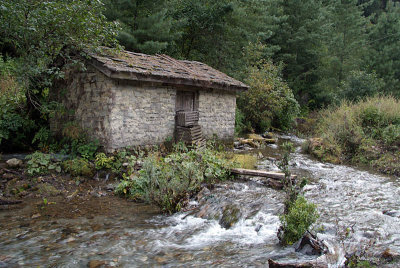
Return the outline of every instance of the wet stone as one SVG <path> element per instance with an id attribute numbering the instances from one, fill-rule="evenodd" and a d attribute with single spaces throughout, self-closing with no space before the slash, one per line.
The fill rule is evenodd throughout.
<path id="1" fill-rule="evenodd" d="M 239 221 L 241 215 L 240 210 L 236 205 L 228 205 L 224 208 L 222 216 L 219 222 L 219 224 L 223 227 L 227 229 L 231 228 L 233 225 Z"/>
<path id="2" fill-rule="evenodd" d="M 87 267 L 92 268 L 97 268 L 104 267 L 106 263 L 106 261 L 100 260 L 92 260 L 88 263 Z"/>

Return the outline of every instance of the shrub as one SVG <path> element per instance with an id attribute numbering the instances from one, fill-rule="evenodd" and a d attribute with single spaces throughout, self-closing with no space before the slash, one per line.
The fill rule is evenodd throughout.
<path id="1" fill-rule="evenodd" d="M 138 201 L 150 202 L 156 204 L 165 212 L 172 213 L 180 210 L 183 205 L 183 201 L 191 196 L 190 195 L 199 190 L 202 182 L 209 183 L 218 180 L 224 180 L 230 177 L 229 168 L 232 166 L 225 160 L 220 158 L 218 154 L 214 151 L 207 149 L 201 152 L 197 151 L 188 151 L 182 147 L 179 148 L 184 152 L 174 152 L 164 157 L 159 157 L 154 154 L 149 156 L 144 159 L 142 168 L 137 176 L 127 177 L 125 176 L 124 180 L 120 183 L 116 189 L 116 193 L 121 195 L 126 196 Z"/>
<path id="2" fill-rule="evenodd" d="M 245 116 L 242 111 L 238 108 L 236 108 L 235 117 L 235 131 L 236 135 L 239 135 L 251 129 L 251 126 L 247 123 L 246 125 Z"/>
<path id="3" fill-rule="evenodd" d="M 287 130 L 292 124 L 295 117 L 299 112 L 299 106 L 286 82 L 282 81 L 281 74 L 282 66 L 275 66 L 269 61 L 260 61 L 249 68 L 249 77 L 246 82 L 250 87 L 250 89 L 240 95 L 238 101 L 238 105 L 240 109 L 245 115 L 246 121 L 250 122 L 252 127 L 259 131 L 264 131 L 272 126 Z"/>
<path id="4" fill-rule="evenodd" d="M 75 158 L 77 159 L 67 160 L 62 163 L 63 170 L 73 176 L 93 177 L 94 173 L 93 168 L 91 165 L 88 160 L 81 158 Z"/>
<path id="5" fill-rule="evenodd" d="M 61 168 L 59 164 L 55 161 L 52 161 L 51 156 L 50 154 L 46 154 L 39 152 L 35 152 L 32 154 L 27 156 L 26 159 L 28 159 L 27 166 L 27 173 L 32 176 L 34 175 L 38 175 L 47 174 L 51 172 L 61 172 Z"/>
<path id="6" fill-rule="evenodd" d="M 367 97 L 371 97 L 377 95 L 384 86 L 384 81 L 377 76 L 376 73 L 368 73 L 364 71 L 351 71 L 350 74 L 342 84 L 341 87 L 342 94 L 345 99 L 353 101 L 359 100 Z"/>
<path id="7" fill-rule="evenodd" d="M 296 200 L 289 208 L 288 213 L 281 216 L 280 219 L 282 224 L 283 232 L 283 236 L 281 240 L 282 244 L 290 245 L 298 241 L 309 228 L 319 217 L 318 213 L 314 204 L 310 203 L 302 196 L 298 196 Z"/>

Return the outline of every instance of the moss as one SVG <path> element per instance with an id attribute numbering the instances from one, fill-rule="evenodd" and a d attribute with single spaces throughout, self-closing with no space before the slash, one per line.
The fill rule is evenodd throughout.
<path id="1" fill-rule="evenodd" d="M 78 158 L 77 159 L 67 160 L 62 163 L 63 170 L 73 176 L 77 176 L 92 177 L 94 176 L 94 168 L 86 159 Z"/>
<path id="2" fill-rule="evenodd" d="M 239 167 L 247 169 L 254 169 L 257 163 L 257 157 L 253 155 L 247 154 L 232 154 L 229 158 L 239 166 Z"/>

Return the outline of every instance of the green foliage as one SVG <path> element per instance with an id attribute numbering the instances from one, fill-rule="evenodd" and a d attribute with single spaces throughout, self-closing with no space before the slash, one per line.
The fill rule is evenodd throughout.
<path id="1" fill-rule="evenodd" d="M 235 134 L 238 135 L 244 133 L 251 128 L 247 123 L 246 125 L 245 116 L 242 111 L 238 108 L 236 108 L 235 119 Z"/>
<path id="2" fill-rule="evenodd" d="M 166 50 L 171 43 L 176 37 L 176 33 L 172 32 L 172 28 L 173 26 L 171 17 L 167 13 L 167 7 L 165 1 L 159 0 L 153 1 L 131 0 L 106 0 L 106 10 L 105 14 L 108 19 L 112 21 L 120 21 L 123 29 L 119 32 L 118 39 L 128 50 L 151 54 L 161 53 Z"/>
<path id="3" fill-rule="evenodd" d="M 293 95 L 292 91 L 282 79 L 280 75 L 282 66 L 275 66 L 269 61 L 260 61 L 255 65 L 251 66 L 249 70 L 249 76 L 246 83 L 250 86 L 249 90 L 241 94 L 238 101 L 238 105 L 240 109 L 244 113 L 246 120 L 251 123 L 252 127 L 259 131 L 264 131 L 273 126 L 284 130 L 290 127 L 295 117 L 299 112 L 299 106 Z"/>
<path id="4" fill-rule="evenodd" d="M 342 83 L 341 88 L 342 93 L 344 98 L 351 101 L 355 101 L 364 98 L 368 97 L 372 97 L 378 94 L 383 87 L 384 89 L 384 84 L 383 80 L 379 78 L 375 73 L 368 73 L 364 71 L 352 71 L 348 76 Z"/>
<path id="5" fill-rule="evenodd" d="M 32 140 L 32 144 L 33 144 L 37 143 L 39 148 L 43 150 L 44 148 L 45 150 L 47 146 L 49 146 L 51 139 L 52 136 L 50 130 L 46 127 L 41 127 L 39 130 L 34 136 Z"/>
<path id="6" fill-rule="evenodd" d="M 108 156 L 104 153 L 97 153 L 95 159 L 95 165 L 96 169 L 100 170 L 101 169 L 111 169 L 113 166 L 114 158 L 113 156 L 107 157 Z"/>
<path id="7" fill-rule="evenodd" d="M 298 196 L 294 203 L 289 207 L 288 213 L 281 216 L 280 219 L 282 224 L 283 230 L 283 236 L 281 242 L 286 245 L 290 245 L 294 243 L 300 239 L 309 228 L 319 217 L 318 213 L 314 204 L 310 203 L 302 196 Z"/>
<path id="8" fill-rule="evenodd" d="M 6 147 L 3 141 L 7 141 L 7 146 L 15 150 L 31 146 L 34 132 L 43 127 L 36 135 L 35 142 L 41 148 L 46 147 L 44 128 L 48 128 L 48 119 L 60 108 L 57 103 L 50 101 L 50 92 L 59 89 L 53 85 L 54 80 L 64 78 L 63 67 L 83 67 L 82 60 L 86 55 L 83 51 L 90 51 L 105 45 L 113 47 L 117 46 L 115 37 L 119 28 L 115 22 L 107 22 L 102 13 L 104 9 L 102 1 L 96 0 L 82 1 L 78 0 L 62 1 L 64 0 L 46 1 L 3 0 L 0 4 L 0 82 L 1 86 L 0 103 L 0 140 L 1 146 Z M 3 62 L 3 55 L 7 55 L 7 63 Z M 7 73 L 3 73 L 5 66 Z"/>
<path id="9" fill-rule="evenodd" d="M 368 35 L 372 48 L 368 56 L 369 69 L 377 73 L 379 77 L 383 78 L 385 85 L 382 89 L 385 93 L 389 93 L 399 97 L 400 95 L 400 48 L 397 44 L 400 36 L 400 3 L 393 1 L 385 1 L 386 3 L 375 17 L 376 22 L 374 24 Z"/>
<path id="10" fill-rule="evenodd" d="M 24 86 L 19 82 L 15 78 L 16 61 L 12 60 L 4 61 L 2 56 L 0 53 L 0 148 L 9 149 L 22 149 L 31 143 L 26 141 L 29 137 L 29 132 L 34 128 L 34 124 L 28 117 L 25 111 L 26 103 L 26 97 L 24 91 Z"/>
<path id="11" fill-rule="evenodd" d="M 27 156 L 26 159 L 28 159 L 27 166 L 27 173 L 32 176 L 37 175 L 47 174 L 53 172 L 61 172 L 61 168 L 58 162 L 52 160 L 50 154 L 46 154 L 39 152 L 35 152 L 32 154 Z"/>
<path id="12" fill-rule="evenodd" d="M 285 174 L 284 183 L 285 198 L 284 202 L 285 206 L 284 213 L 280 218 L 281 224 L 281 228 L 278 234 L 278 237 L 281 243 L 285 245 L 291 245 L 301 238 L 309 228 L 319 217 L 316 207 L 313 203 L 309 203 L 303 196 L 299 195 L 301 189 L 305 186 L 307 182 L 304 178 L 300 181 L 295 181 L 292 179 L 291 172 L 289 168 L 290 156 L 294 150 L 293 143 L 287 142 L 281 145 L 283 152 L 283 154 L 280 160 L 277 164 L 281 171 Z"/>
<path id="13" fill-rule="evenodd" d="M 100 145 L 97 139 L 94 140 L 90 139 L 88 134 L 79 126 L 74 122 L 69 122 L 64 125 L 61 139 L 57 142 L 53 143 L 49 145 L 49 151 L 60 152 L 64 154 L 68 154 L 74 157 L 80 157 L 84 158 L 88 160 L 93 160 L 96 152 L 98 151 Z"/>
<path id="14" fill-rule="evenodd" d="M 320 151 L 329 154 L 328 148 L 336 148 L 337 156 L 341 159 L 357 163 L 366 164 L 386 173 L 395 174 L 399 173 L 399 165 L 397 164 L 400 159 L 393 147 L 399 145 L 400 115 L 400 101 L 392 97 L 373 97 L 354 103 L 343 101 L 340 106 L 327 109 L 322 112 L 317 129 L 317 134 L 322 139 L 318 143 L 314 141 L 311 150 L 316 156 L 321 155 L 315 152 Z"/>
<path id="15" fill-rule="evenodd" d="M 196 151 L 174 152 L 164 157 L 158 157 L 155 155 L 149 155 L 143 162 L 143 166 L 138 175 L 127 177 L 120 183 L 116 189 L 116 193 L 125 196 L 127 196 L 135 200 L 149 202 L 156 204 L 165 212 L 172 213 L 180 210 L 184 200 L 188 198 L 191 194 L 199 190 L 202 182 L 209 183 L 219 180 L 224 180 L 230 177 L 229 167 L 232 165 L 222 158 L 215 152 L 207 149 L 203 151 Z"/>
<path id="16" fill-rule="evenodd" d="M 92 165 L 91 165 L 87 159 L 81 158 L 74 158 L 76 159 L 67 160 L 62 163 L 62 167 L 64 171 L 72 175 L 72 176 L 76 176 L 93 177 L 94 174 Z"/>

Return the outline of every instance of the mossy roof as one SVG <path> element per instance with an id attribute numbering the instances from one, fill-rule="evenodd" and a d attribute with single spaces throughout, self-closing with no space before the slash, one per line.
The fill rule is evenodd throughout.
<path id="1" fill-rule="evenodd" d="M 100 53 L 91 53 L 92 64 L 102 72 L 109 77 L 117 79 L 121 79 L 154 82 L 158 82 L 173 85 L 183 85 L 194 86 L 202 88 L 212 88 L 230 90 L 245 90 L 249 87 L 241 82 L 203 63 L 195 61 L 177 60 L 166 55 L 150 55 L 125 51 L 121 51 L 117 53 L 112 53 L 107 49 L 102 49 Z"/>

